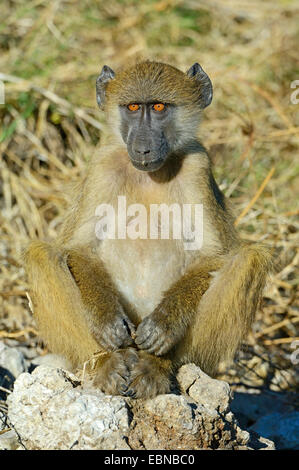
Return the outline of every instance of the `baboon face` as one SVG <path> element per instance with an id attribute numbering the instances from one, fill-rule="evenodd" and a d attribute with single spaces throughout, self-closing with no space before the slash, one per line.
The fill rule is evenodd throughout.
<path id="1" fill-rule="evenodd" d="M 131 162 L 137 169 L 150 172 L 155 171 L 162 167 L 170 155 L 196 137 L 200 111 L 211 103 L 212 97 L 212 85 L 210 79 L 197 62 L 185 73 L 167 64 L 146 61 L 120 71 L 116 75 L 110 67 L 104 66 L 96 82 L 97 101 L 100 108 L 106 108 L 111 123 L 126 145 Z"/>
<path id="2" fill-rule="evenodd" d="M 120 129 L 122 137 L 127 146 L 128 152 L 132 163 L 137 169 L 145 171 L 155 171 L 162 167 L 174 147 L 175 137 L 175 124 L 174 120 L 175 112 L 175 106 L 166 103 L 156 102 L 135 103 L 120 106 L 121 124 Z"/>

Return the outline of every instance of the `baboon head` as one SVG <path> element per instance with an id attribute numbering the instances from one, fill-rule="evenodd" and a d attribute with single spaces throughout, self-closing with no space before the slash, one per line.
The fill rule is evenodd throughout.
<path id="1" fill-rule="evenodd" d="M 109 67 L 105 65 L 96 81 L 96 93 L 98 106 L 107 111 L 109 121 L 118 135 L 126 145 L 131 162 L 137 169 L 145 171 L 155 171 L 162 167 L 170 155 L 174 153 L 191 141 L 195 141 L 198 128 L 201 111 L 211 103 L 213 93 L 211 81 L 200 65 L 196 63 L 185 73 L 168 64 L 146 61 L 124 69 L 116 73 Z"/>

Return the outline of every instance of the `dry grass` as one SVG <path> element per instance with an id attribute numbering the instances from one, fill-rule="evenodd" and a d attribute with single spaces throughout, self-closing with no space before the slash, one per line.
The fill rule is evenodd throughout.
<path id="1" fill-rule="evenodd" d="M 95 78 L 104 63 L 116 68 L 136 56 L 165 60 L 185 70 L 196 61 L 200 62 L 212 78 L 215 93 L 212 105 L 206 110 L 201 132 L 202 139 L 214 162 L 216 177 L 223 191 L 233 201 L 239 230 L 245 238 L 263 241 L 276 249 L 280 257 L 278 271 L 265 295 L 263 308 L 258 314 L 253 333 L 239 363 L 243 365 L 243 373 L 236 367 L 232 373 L 241 375 L 243 383 L 251 380 L 244 367 L 262 376 L 261 383 L 290 390 L 294 385 L 294 366 L 290 359 L 294 338 L 299 338 L 298 325 L 299 313 L 296 295 L 297 233 L 296 219 L 298 215 L 296 173 L 299 142 L 299 106 L 291 103 L 291 82 L 299 78 L 299 44 L 298 1 L 286 1 L 219 1 L 125 0 L 121 1 L 69 0 L 9 0 L 1 4 L 0 43 L 0 78 L 5 82 L 6 102 L 0 110 L 0 336 L 35 343 L 36 336 L 25 293 L 27 287 L 23 269 L 20 264 L 20 252 L 30 238 L 54 238 L 60 225 L 68 198 L 67 187 L 83 173 L 86 162 L 99 146 L 104 118 L 96 106 L 94 88 Z M 277 379 L 277 375 L 288 374 L 287 379 Z"/>

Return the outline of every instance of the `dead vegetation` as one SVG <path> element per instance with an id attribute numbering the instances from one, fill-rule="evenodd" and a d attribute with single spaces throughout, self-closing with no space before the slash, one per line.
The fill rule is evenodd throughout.
<path id="1" fill-rule="evenodd" d="M 291 82 L 299 78 L 299 42 L 298 5 L 296 1 L 217 1 L 125 0 L 121 1 L 69 0 L 8 0 L 1 5 L 0 36 L 0 79 L 5 85 L 5 103 L 0 108 L 0 338 L 36 346 L 37 335 L 26 297 L 26 280 L 20 259 L 21 251 L 30 238 L 54 238 L 59 228 L 70 193 L 67 188 L 83 174 L 86 163 L 99 146 L 104 123 L 95 101 L 95 78 L 104 63 L 115 69 L 137 56 L 167 61 L 185 70 L 196 61 L 200 62 L 212 79 L 214 86 L 214 101 L 206 111 L 202 125 L 201 137 L 214 162 L 216 177 L 222 189 L 235 207 L 236 221 L 243 236 L 252 240 L 263 240 L 277 252 L 277 270 L 270 284 L 247 345 L 227 378 L 232 382 L 294 391 L 296 385 L 295 364 L 299 359 L 299 334 L 298 325 L 299 319 L 296 270 L 298 262 L 298 205 L 298 182 L 299 116 L 299 104 L 291 103 Z"/>

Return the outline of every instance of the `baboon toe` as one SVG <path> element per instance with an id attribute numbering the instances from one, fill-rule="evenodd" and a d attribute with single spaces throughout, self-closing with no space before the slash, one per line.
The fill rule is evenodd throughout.
<path id="1" fill-rule="evenodd" d="M 152 398 L 160 394 L 171 393 L 171 377 L 170 368 L 168 366 L 167 361 L 147 354 L 143 354 L 133 368 L 131 374 L 130 385 L 127 391 L 126 395 L 136 398 Z"/>
<path id="2" fill-rule="evenodd" d="M 111 395 L 125 395 L 128 390 L 130 383 L 131 369 L 132 371 L 134 365 L 138 360 L 137 352 L 134 349 L 130 348 L 109 353 L 99 366 L 93 384 L 105 393 Z"/>

